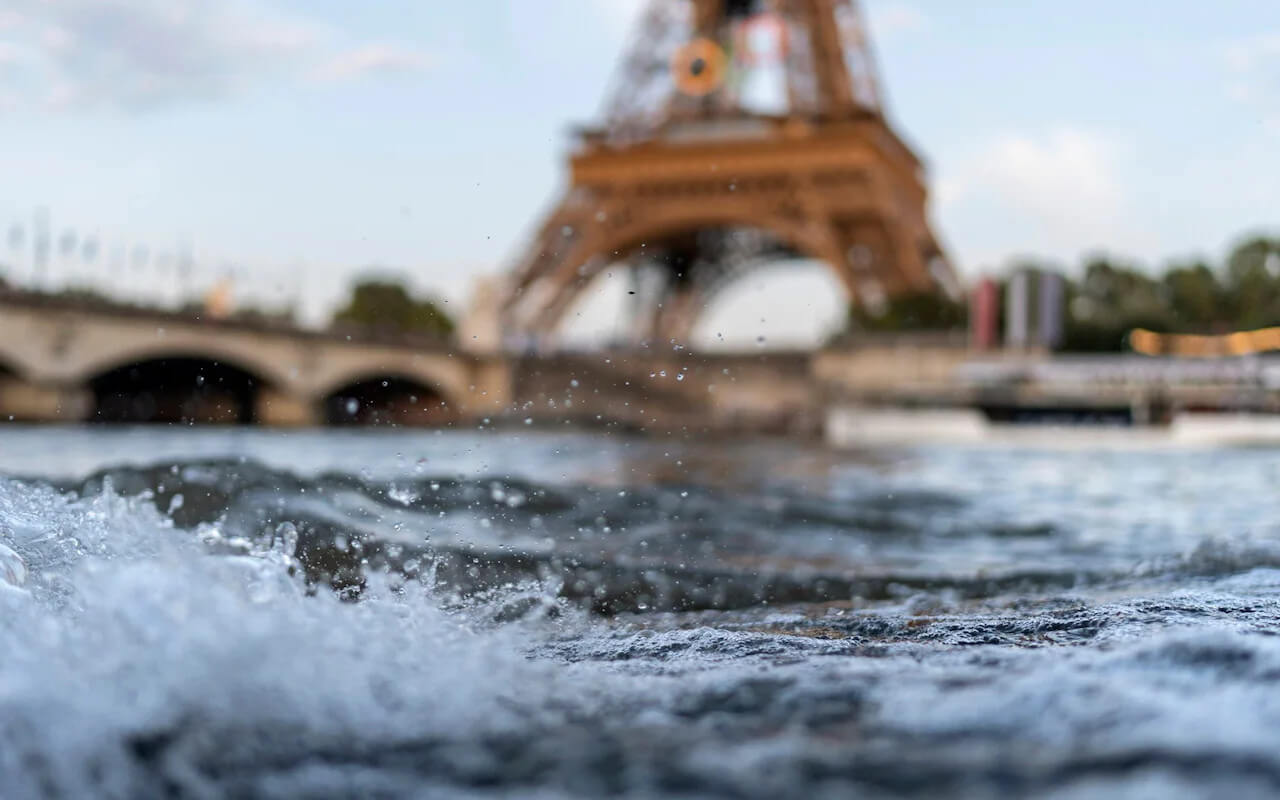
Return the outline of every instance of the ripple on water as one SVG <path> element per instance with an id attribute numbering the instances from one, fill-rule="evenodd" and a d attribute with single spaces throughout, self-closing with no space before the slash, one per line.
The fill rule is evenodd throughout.
<path id="1" fill-rule="evenodd" d="M 825 488 L 646 481 L 625 486 L 504 476 L 299 474 L 251 461 L 214 459 L 114 469 L 52 487 L 31 481 L 0 480 L 0 795 L 11 796 L 606 796 L 825 797 L 866 796 L 1266 796 L 1280 791 L 1280 759 L 1272 745 L 1280 728 L 1280 565 L 1272 540 L 1251 518 L 1212 527 L 1213 538 L 1181 533 L 1188 519 L 1203 520 L 1195 498 L 1163 518 L 1106 502 L 1115 535 L 1102 538 L 1090 510 L 1047 470 L 1028 470 L 1037 493 L 1055 487 L 1054 499 L 1007 517 L 1002 511 L 1027 487 L 1018 485 L 1019 456 L 944 452 L 922 469 L 926 486 L 913 491 L 881 473 L 852 475 Z M 1214 457 L 1217 471 L 1253 471 L 1254 453 Z M 1133 464 L 1115 455 L 1100 467 L 1122 485 Z M 1005 493 L 983 494 L 997 471 L 1009 485 Z M 1137 484 L 1157 488 L 1170 482 L 1143 474 Z"/>

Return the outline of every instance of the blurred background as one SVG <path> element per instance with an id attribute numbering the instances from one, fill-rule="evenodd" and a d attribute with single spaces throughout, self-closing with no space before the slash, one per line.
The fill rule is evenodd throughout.
<path id="1" fill-rule="evenodd" d="M 175 309 L 195 304 L 219 314 L 283 317 L 307 326 L 325 326 L 350 306 L 352 282 L 370 276 L 400 284 L 457 321 L 478 276 L 501 272 L 531 233 L 531 225 L 563 184 L 569 125 L 595 119 L 643 4 L 637 0 L 352 4 L 250 0 L 211 4 L 165 0 L 10 0 L 0 5 L 0 273 L 10 286 Z M 1068 277 L 1066 348 L 1121 349 L 1121 333 L 1134 325 L 1200 331 L 1262 326 L 1280 321 L 1280 196 L 1280 7 L 1266 0 L 1163 3 L 1158 12 L 1138 3 L 953 3 L 940 0 L 869 0 L 865 4 L 890 118 L 928 164 L 934 226 L 966 283 L 1032 266 Z M 845 328 L 849 306 L 837 281 L 819 264 L 760 270 L 718 297 L 695 332 L 705 347 L 812 346 Z M 575 314 L 565 338 L 592 342 L 612 333 L 621 282 Z M 875 326 L 910 325 L 894 317 Z"/>

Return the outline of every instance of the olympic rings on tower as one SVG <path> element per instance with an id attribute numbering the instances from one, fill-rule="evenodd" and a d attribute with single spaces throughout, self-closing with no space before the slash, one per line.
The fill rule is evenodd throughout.
<path id="1" fill-rule="evenodd" d="M 677 88 L 684 94 L 695 97 L 701 97 L 709 94 L 719 88 L 725 81 L 728 70 L 728 57 L 724 50 L 715 42 L 706 38 L 699 38 L 680 48 L 672 59 L 671 70 Z"/>

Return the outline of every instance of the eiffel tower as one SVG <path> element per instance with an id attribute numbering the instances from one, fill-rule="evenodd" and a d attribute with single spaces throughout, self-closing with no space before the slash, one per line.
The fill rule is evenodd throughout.
<path id="1" fill-rule="evenodd" d="M 551 334 L 588 284 L 607 268 L 630 269 L 630 329 L 635 341 L 687 342 L 699 315 L 716 294 L 754 267 L 788 258 L 815 258 L 829 266 L 851 299 L 874 314 L 902 294 L 939 291 L 958 296 L 956 277 L 927 222 L 922 162 L 887 124 L 867 31 L 856 0 L 651 0 L 609 95 L 603 126 L 579 130 L 570 163 L 570 183 L 508 275 L 500 295 L 499 317 L 508 342 L 539 341 Z"/>

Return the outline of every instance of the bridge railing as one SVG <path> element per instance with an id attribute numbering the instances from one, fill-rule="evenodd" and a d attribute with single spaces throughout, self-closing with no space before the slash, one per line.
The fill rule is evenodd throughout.
<path id="1" fill-rule="evenodd" d="M 236 330 L 322 340 L 338 340 L 437 351 L 449 349 L 455 345 L 452 339 L 426 335 L 355 326 L 343 326 L 324 328 L 304 327 L 289 319 L 278 319 L 267 316 L 211 316 L 200 310 L 169 309 L 121 302 L 103 297 L 51 294 L 7 287 L 0 289 L 0 314 L 4 307 L 63 312 L 68 314 L 138 320 L 151 320 L 164 323 L 206 326 L 223 330 Z"/>
<path id="2" fill-rule="evenodd" d="M 1047 387 L 1118 386 L 1141 388 L 1188 386 L 1232 386 L 1246 388 L 1280 389 L 1280 357 L 1256 357 L 1197 359 L 1155 358 L 1140 356 L 1068 356 L 1043 359 L 1011 360 L 974 360 L 956 367 L 956 377 L 959 382 L 978 387 L 1007 386 L 1017 384 L 1036 384 Z"/>

